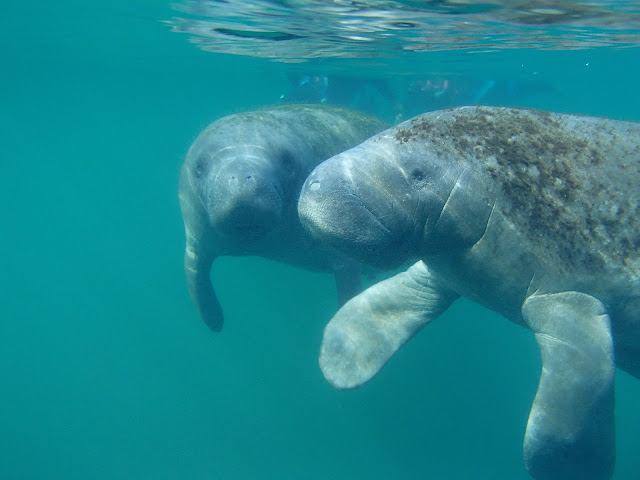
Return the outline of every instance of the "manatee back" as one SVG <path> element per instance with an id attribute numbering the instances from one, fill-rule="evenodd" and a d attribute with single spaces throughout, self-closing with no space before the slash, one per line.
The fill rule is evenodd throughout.
<path id="1" fill-rule="evenodd" d="M 494 189 L 496 205 L 506 220 L 530 244 L 528 249 L 550 257 L 554 263 L 567 270 L 600 271 L 604 268 L 625 271 L 636 278 L 640 277 L 640 124 L 579 115 L 557 114 L 533 110 L 491 107 L 462 107 L 419 116 L 399 126 L 395 134 L 396 141 L 403 143 L 419 140 L 428 142 L 437 155 L 450 161 L 465 162 L 467 167 L 474 169 L 488 189 Z"/>
<path id="2" fill-rule="evenodd" d="M 230 115 L 214 122 L 203 130 L 191 147 L 187 155 L 186 163 L 193 162 L 203 153 L 216 152 L 231 146 L 246 145 L 257 145 L 277 156 L 283 150 L 290 152 L 292 160 L 305 170 L 310 170 L 322 161 L 332 156 L 356 145 L 388 127 L 386 123 L 371 115 L 346 108 L 322 105 L 284 105 Z"/>

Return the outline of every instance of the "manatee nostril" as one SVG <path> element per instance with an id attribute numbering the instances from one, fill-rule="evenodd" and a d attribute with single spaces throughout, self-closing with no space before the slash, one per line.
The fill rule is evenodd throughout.
<path id="1" fill-rule="evenodd" d="M 229 175 L 228 180 L 229 184 L 234 184 L 250 182 L 255 182 L 256 178 L 254 175 Z"/>
<path id="2" fill-rule="evenodd" d="M 314 180 L 309 183 L 309 190 L 312 191 L 317 191 L 320 187 L 320 181 L 318 180 Z"/>

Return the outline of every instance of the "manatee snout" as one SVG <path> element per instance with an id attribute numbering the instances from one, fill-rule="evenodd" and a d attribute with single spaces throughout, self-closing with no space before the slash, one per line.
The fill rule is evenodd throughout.
<path id="1" fill-rule="evenodd" d="M 279 224 L 283 213 L 282 188 L 273 172 L 254 161 L 235 160 L 226 164 L 210 179 L 208 187 L 208 206 L 211 224 L 219 233 L 225 233 L 231 236 L 239 236 L 245 239 L 264 235 Z"/>
<path id="2" fill-rule="evenodd" d="M 303 226 L 316 238 L 331 245 L 356 260 L 380 268 L 395 268 L 400 262 L 388 254 L 389 250 L 402 249 L 402 244 L 408 239 L 407 226 L 401 211 L 374 179 L 359 175 L 358 169 L 347 152 L 324 162 L 309 175 L 302 189 L 298 204 L 298 213 Z"/>
<path id="3" fill-rule="evenodd" d="M 339 160 L 332 158 L 317 168 L 309 175 L 302 188 L 298 203 L 298 213 L 302 224 L 312 235 L 323 241 L 339 246 L 344 238 L 353 234 L 356 229 L 355 222 L 358 215 L 366 215 L 367 211 L 359 200 L 353 184 L 342 176 L 336 173 L 336 169 L 342 169 Z"/>
<path id="4" fill-rule="evenodd" d="M 339 224 L 340 217 L 335 216 L 331 208 L 331 196 L 340 197 L 346 196 L 349 187 L 344 181 L 341 183 L 333 180 L 327 171 L 318 167 L 313 170 L 304 183 L 299 196 L 298 205 L 298 211 L 299 217 L 303 225 L 314 235 L 320 237 L 324 236 L 331 232 L 340 230 L 345 227 Z"/>

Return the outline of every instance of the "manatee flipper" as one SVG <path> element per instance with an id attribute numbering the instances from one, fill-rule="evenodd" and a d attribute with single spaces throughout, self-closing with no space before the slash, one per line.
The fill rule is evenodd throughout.
<path id="1" fill-rule="evenodd" d="M 340 309 L 325 328 L 319 362 L 325 378 L 337 388 L 352 388 L 363 384 L 375 375 L 395 352 L 425 325 L 445 311 L 459 295 L 443 286 L 428 270 L 423 262 L 419 261 L 406 271 L 376 284 L 350 300 Z"/>
<path id="2" fill-rule="evenodd" d="M 538 389 L 529 417 L 524 444 L 524 456 L 527 469 L 534 478 L 546 480 L 565 479 L 598 480 L 609 479 L 613 473 L 615 461 L 614 402 L 614 378 L 615 374 L 613 344 L 610 327 L 610 320 L 601 302 L 591 296 L 576 292 L 563 292 L 554 294 L 534 295 L 525 300 L 522 310 L 524 321 L 535 333 L 542 357 L 542 372 Z"/>
<path id="3" fill-rule="evenodd" d="M 360 264 L 354 261 L 348 261 L 343 265 L 335 269 L 335 274 L 336 286 L 338 298 L 338 305 L 341 307 L 350 299 L 362 292 L 362 285 Z"/>
<path id="4" fill-rule="evenodd" d="M 222 330 L 223 324 L 223 313 L 210 279 L 210 273 L 213 262 L 216 256 L 202 251 L 197 240 L 187 232 L 187 243 L 185 251 L 184 263 L 187 282 L 190 295 L 199 313 L 207 326 L 213 331 L 218 332 Z"/>

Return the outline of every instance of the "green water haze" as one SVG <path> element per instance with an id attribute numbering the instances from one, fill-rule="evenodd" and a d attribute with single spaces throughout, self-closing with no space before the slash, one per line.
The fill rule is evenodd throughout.
<path id="1" fill-rule="evenodd" d="M 532 334 L 463 299 L 408 344 L 370 384 L 351 392 L 336 392 L 323 378 L 316 361 L 323 328 L 337 307 L 333 278 L 254 258 L 222 258 L 217 263 L 213 279 L 226 316 L 224 332 L 213 335 L 199 318 L 188 296 L 183 271 L 184 232 L 177 197 L 178 172 L 185 153 L 201 129 L 223 115 L 277 103 L 289 84 L 288 73 L 303 66 L 201 51 L 161 22 L 174 15 L 169 4 L 160 1 L 58 2 L 4 0 L 0 5 L 0 240 L 0 480 L 259 479 L 351 480 L 356 479 L 529 479 L 522 461 L 522 438 L 540 372 L 539 352 Z M 596 49 L 568 51 L 508 51 L 469 55 L 457 51 L 419 56 L 419 74 L 542 81 L 553 88 L 546 93 L 522 99 L 523 106 L 640 121 L 640 55 L 637 49 Z M 640 382 L 619 371 L 617 379 L 617 480 L 640 479 L 637 443 L 640 439 Z M 339 63 L 344 74 L 394 77 L 392 60 L 366 70 Z"/>

